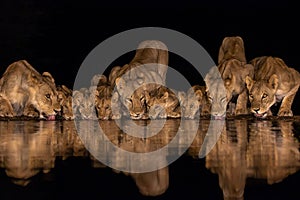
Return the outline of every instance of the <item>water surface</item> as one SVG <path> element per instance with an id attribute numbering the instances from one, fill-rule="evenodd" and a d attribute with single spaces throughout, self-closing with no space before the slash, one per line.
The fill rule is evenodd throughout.
<path id="1" fill-rule="evenodd" d="M 284 119 L 277 119 L 258 120 L 251 118 L 227 119 L 223 127 L 218 127 L 221 131 L 216 144 L 210 141 L 204 141 L 209 125 L 216 122 L 207 119 L 182 121 L 175 119 L 166 120 L 164 126 L 156 135 L 146 138 L 140 138 L 129 135 L 123 132 L 114 121 L 36 121 L 32 120 L 20 121 L 0 121 L 0 199 L 67 199 L 76 198 L 93 199 L 97 197 L 101 199 L 219 199 L 299 199 L 298 191 L 300 179 L 300 156 L 299 151 L 300 121 L 298 117 Z M 112 144 L 127 151 L 139 153 L 152 152 L 165 147 L 167 153 L 165 157 L 166 162 L 175 157 L 180 157 L 169 165 L 151 172 L 139 173 L 129 173 L 125 171 L 115 170 L 95 158 L 100 155 L 120 168 L 126 169 L 134 164 L 132 158 L 121 156 L 113 151 L 108 143 L 99 143 L 90 132 L 100 125 L 106 136 Z M 204 142 L 206 146 L 212 145 L 207 154 L 204 158 L 199 158 L 199 152 Z M 152 121 L 142 120 L 133 122 L 142 127 L 147 127 Z M 193 131 L 197 131 L 188 150 L 184 148 Z M 79 137 L 78 132 L 85 133 L 85 138 Z M 186 134 L 175 137 L 179 131 Z M 167 145 L 174 140 L 176 145 Z M 153 164 L 160 162 L 153 158 Z M 96 156 L 90 152 L 97 152 Z M 143 166 L 143 160 L 139 163 Z"/>

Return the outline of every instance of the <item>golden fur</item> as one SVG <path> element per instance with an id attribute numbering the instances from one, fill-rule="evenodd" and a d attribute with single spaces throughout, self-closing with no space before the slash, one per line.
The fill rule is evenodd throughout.
<path id="1" fill-rule="evenodd" d="M 5 94 L 7 98 L 10 102 L 14 110 L 16 116 L 26 115 L 27 112 L 31 112 L 33 107 L 37 111 L 40 118 L 50 117 L 52 119 L 56 115 L 56 111 L 60 111 L 60 107 L 59 103 L 57 99 L 57 92 L 54 81 L 53 77 L 47 72 L 42 75 L 38 72 L 25 60 L 21 60 L 15 62 L 8 66 L 2 77 L 0 81 L 1 88 L 1 92 Z"/>
<path id="2" fill-rule="evenodd" d="M 102 75 L 103 76 L 102 81 L 100 81 L 97 87 L 97 92 L 95 98 L 95 105 L 98 119 L 104 120 L 115 119 L 120 119 L 121 117 L 121 106 L 119 102 L 118 92 L 114 91 L 112 86 L 109 81 L 115 78 L 110 73 L 109 80 L 107 80 L 106 76 Z M 115 109 L 115 110 L 112 109 L 116 108 Z M 116 69 L 118 68 L 113 68 Z"/>
<path id="3" fill-rule="evenodd" d="M 246 59 L 245 52 L 244 43 L 243 39 L 239 36 L 232 36 L 230 37 L 225 37 L 223 40 L 221 45 L 219 49 L 218 62 L 218 64 L 221 64 L 223 61 L 234 58 L 244 63 L 246 63 Z"/>
<path id="4" fill-rule="evenodd" d="M 294 98 L 298 90 L 300 82 L 300 76 L 299 72 L 292 68 L 288 67 L 282 59 L 277 57 L 267 56 L 263 56 L 252 59 L 254 60 L 249 61 L 254 65 L 255 73 L 254 79 L 247 77 L 245 81 L 249 92 L 249 98 L 251 105 L 251 112 L 256 116 L 262 118 L 266 117 L 268 115 L 272 115 L 270 108 L 277 102 L 281 102 L 280 108 L 277 114 L 279 116 L 294 116 L 291 108 Z"/>
<path id="5" fill-rule="evenodd" d="M 13 117 L 15 115 L 14 112 L 14 111 L 8 99 L 7 98 L 4 94 L 0 93 L 0 117 Z"/>
<path id="6" fill-rule="evenodd" d="M 186 118 L 193 119 L 200 116 L 205 116 L 210 114 L 211 105 L 208 99 L 207 93 L 206 90 L 206 86 L 194 85 L 187 91 L 187 102 L 185 106 L 184 117 Z"/>
<path id="7" fill-rule="evenodd" d="M 149 112 L 150 117 L 155 119 L 156 118 L 179 118 L 181 115 L 180 103 L 179 100 L 174 92 L 170 89 L 162 86 L 156 90 L 152 91 L 149 95 L 147 101 L 147 105 Z"/>
<path id="8" fill-rule="evenodd" d="M 59 85 L 58 87 L 57 85 L 58 99 L 58 100 L 61 106 L 61 115 L 64 119 L 69 120 L 73 120 L 74 118 L 74 116 L 72 106 L 72 90 L 68 88 L 64 85 Z"/>
<path id="9" fill-rule="evenodd" d="M 148 117 L 146 102 L 146 97 L 147 93 L 157 89 L 160 87 L 155 84 L 145 84 L 150 82 L 153 83 L 157 83 L 161 85 L 165 84 L 167 70 L 168 60 L 168 51 L 166 46 L 162 42 L 154 40 L 147 40 L 140 43 L 137 49 L 134 57 L 130 63 L 125 65 L 117 71 L 117 77 L 115 80 L 116 87 L 119 94 L 120 102 L 126 107 L 129 112 L 131 118 L 136 119 L 147 119 Z M 131 91 L 131 89 L 136 89 L 135 91 Z"/>
<path id="10" fill-rule="evenodd" d="M 218 68 L 219 72 L 215 71 L 214 73 L 219 73 L 224 83 L 220 83 L 220 81 L 214 82 L 215 75 L 209 74 L 206 76 L 205 80 L 210 96 L 211 101 L 217 102 L 217 104 L 214 108 L 214 114 L 219 115 L 225 115 L 225 109 L 229 115 L 237 115 L 248 114 L 248 110 L 247 106 L 248 100 L 247 95 L 247 91 L 244 80 L 246 76 L 253 77 L 253 66 L 246 63 L 246 59 L 243 39 L 239 36 L 234 36 L 232 37 L 225 37 L 223 41 L 219 51 L 218 62 Z M 212 94 L 218 91 L 217 87 L 224 87 L 219 84 L 224 84 L 226 90 L 226 94 Z M 216 100 L 212 98 L 222 98 Z M 233 100 L 237 99 L 236 102 Z M 223 90 L 219 90 L 223 92 Z"/>

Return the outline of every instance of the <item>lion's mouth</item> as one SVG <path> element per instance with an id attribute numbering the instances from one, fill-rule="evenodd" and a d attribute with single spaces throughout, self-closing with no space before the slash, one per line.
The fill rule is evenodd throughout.
<path id="1" fill-rule="evenodd" d="M 226 113 L 225 113 L 221 115 L 213 115 L 212 114 L 211 119 L 216 120 L 224 120 L 226 117 Z"/>
<path id="2" fill-rule="evenodd" d="M 48 121 L 54 121 L 56 119 L 56 115 L 54 114 L 50 115 L 46 115 L 44 112 L 43 115 L 40 117 L 47 120 Z"/>
<path id="3" fill-rule="evenodd" d="M 51 121 L 55 120 L 55 115 L 49 115 L 47 118 L 47 120 Z"/>
<path id="4" fill-rule="evenodd" d="M 265 113 L 254 113 L 254 116 L 259 118 L 263 118 L 262 119 L 267 117 L 267 112 L 263 112 Z"/>

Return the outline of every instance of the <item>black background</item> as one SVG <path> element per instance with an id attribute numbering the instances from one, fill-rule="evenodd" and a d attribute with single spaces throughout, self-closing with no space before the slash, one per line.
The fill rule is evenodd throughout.
<path id="1" fill-rule="evenodd" d="M 189 36 L 201 44 L 216 62 L 219 48 L 224 37 L 239 35 L 244 39 L 247 61 L 258 56 L 268 55 L 282 58 L 288 66 L 293 67 L 300 71 L 297 46 L 299 42 L 297 31 L 299 26 L 298 13 L 297 7 L 288 1 L 260 1 L 256 0 L 248 1 L 201 1 L 197 0 L 175 1 L 110 1 L 106 2 L 100 1 L 70 1 L 66 0 L 56 1 L 45 0 L 41 1 L 28 0 L 23 2 L 5 0 L 0 2 L 0 73 L 2 74 L 8 65 L 17 60 L 25 59 L 40 72 L 49 71 L 55 79 L 57 84 L 63 84 L 72 89 L 77 71 L 85 58 L 90 52 L 94 48 L 104 40 L 120 32 L 139 27 L 163 27 L 178 31 Z M 175 55 L 171 54 L 169 65 L 179 71 L 188 78 L 191 84 L 203 84 L 203 79 L 187 62 Z M 133 54 L 118 59 L 110 65 L 124 65 L 132 59 Z M 297 115 L 296 105 L 300 98 L 297 94 L 293 108 Z"/>

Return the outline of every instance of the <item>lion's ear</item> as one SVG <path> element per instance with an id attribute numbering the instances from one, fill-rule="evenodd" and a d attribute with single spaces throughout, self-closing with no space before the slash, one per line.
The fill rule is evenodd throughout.
<path id="1" fill-rule="evenodd" d="M 252 78 L 253 78 L 254 74 L 254 66 L 251 64 L 246 64 L 243 66 L 243 70 L 241 70 L 242 76 L 243 78 L 247 76 L 248 76 Z"/>
<path id="2" fill-rule="evenodd" d="M 121 78 L 122 77 L 118 77 L 118 79 L 117 77 L 115 81 L 117 90 L 121 90 L 122 89 L 124 85 L 123 86 L 123 82 Z"/>
<path id="3" fill-rule="evenodd" d="M 270 85 L 272 88 L 272 89 L 277 90 L 278 86 L 278 80 L 279 82 L 278 77 L 276 74 L 273 74 L 269 79 L 269 81 L 268 81 Z"/>
<path id="4" fill-rule="evenodd" d="M 201 101 L 204 95 L 201 90 L 196 90 L 195 92 L 195 96 L 196 96 L 198 101 Z"/>
<path id="5" fill-rule="evenodd" d="M 55 83 L 55 81 L 51 74 L 48 72 L 43 72 L 42 76 L 44 76 L 42 77 L 49 81 Z"/>
<path id="6" fill-rule="evenodd" d="M 41 80 L 40 76 L 38 76 L 34 73 L 32 72 L 30 75 L 29 79 L 31 83 L 35 84 L 39 84 L 41 81 Z"/>
<path id="7" fill-rule="evenodd" d="M 246 85 L 248 90 L 250 91 L 252 87 L 254 82 L 250 76 L 246 76 L 245 81 Z"/>
<path id="8" fill-rule="evenodd" d="M 69 94 L 72 94 L 72 90 L 68 88 L 64 85 L 61 86 L 64 91 Z"/>

